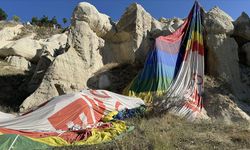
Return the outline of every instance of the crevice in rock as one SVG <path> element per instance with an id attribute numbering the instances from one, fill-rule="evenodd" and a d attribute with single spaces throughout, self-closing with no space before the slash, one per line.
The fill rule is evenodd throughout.
<path id="1" fill-rule="evenodd" d="M 59 95 L 61 95 L 66 94 L 63 89 L 63 86 L 59 84 L 54 84 L 55 87 Z"/>

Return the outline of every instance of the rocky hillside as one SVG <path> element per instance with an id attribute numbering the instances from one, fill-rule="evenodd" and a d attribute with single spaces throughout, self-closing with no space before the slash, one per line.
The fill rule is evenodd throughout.
<path id="1" fill-rule="evenodd" d="M 69 30 L 64 33 L 54 34 L 49 37 L 42 38 L 38 38 L 37 33 L 30 33 L 20 37 L 21 32 L 26 30 L 23 25 L 4 26 L 0 31 L 0 54 L 1 60 L 7 67 L 1 70 L 0 79 L 1 85 L 6 85 L 6 88 L 0 88 L 0 103 L 15 107 L 20 105 L 20 111 L 24 111 L 30 108 L 38 105 L 55 96 L 88 88 L 96 88 L 107 89 L 119 93 L 129 83 L 142 67 L 147 53 L 152 47 L 156 37 L 162 35 L 168 35 L 172 33 L 182 24 L 184 19 L 176 18 L 170 19 L 162 18 L 158 20 L 154 18 L 139 4 L 132 4 L 127 8 L 119 21 L 115 22 L 108 16 L 99 12 L 94 6 L 86 2 L 82 2 L 77 5 L 72 15 L 72 21 Z M 206 89 L 205 96 L 207 113 L 211 119 L 220 120 L 230 123 L 244 120 L 249 123 L 250 103 L 250 20 L 248 14 L 244 13 L 235 21 L 221 9 L 216 7 L 203 14 L 204 20 L 206 51 Z M 14 68 L 13 74 L 4 74 L 8 69 L 6 68 Z M 22 71 L 22 78 L 17 72 Z M 16 96 L 10 94 L 16 92 Z"/>

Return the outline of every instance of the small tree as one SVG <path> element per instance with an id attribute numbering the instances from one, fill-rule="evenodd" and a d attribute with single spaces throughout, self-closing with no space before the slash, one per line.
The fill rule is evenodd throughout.
<path id="1" fill-rule="evenodd" d="M 0 22 L 2 20 L 6 20 L 8 16 L 5 12 L 5 11 L 0 8 Z"/>
<path id="2" fill-rule="evenodd" d="M 58 25 L 57 20 L 55 16 L 51 19 L 50 23 L 53 25 L 57 25 L 57 23 Z"/>
<path id="3" fill-rule="evenodd" d="M 34 25 L 38 25 L 39 21 L 37 17 L 32 17 L 31 24 Z"/>
<path id="4" fill-rule="evenodd" d="M 48 16 L 46 16 L 44 15 L 40 20 L 41 26 L 48 26 L 50 22 Z"/>
<path id="5" fill-rule="evenodd" d="M 12 17 L 12 19 L 13 21 L 18 22 L 20 21 L 20 17 L 19 17 L 15 15 Z"/>
<path id="6" fill-rule="evenodd" d="M 66 19 L 68 18 L 63 18 L 63 23 L 66 24 L 68 20 Z"/>

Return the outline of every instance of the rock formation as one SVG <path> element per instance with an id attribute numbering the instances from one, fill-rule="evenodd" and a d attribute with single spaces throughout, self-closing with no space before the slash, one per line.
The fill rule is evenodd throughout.
<path id="1" fill-rule="evenodd" d="M 207 32 L 217 34 L 232 34 L 234 30 L 234 27 L 232 23 L 233 19 L 227 14 L 223 11 L 217 7 L 215 7 L 210 10 L 210 11 L 206 13 L 204 20 L 205 27 Z"/>
<path id="2" fill-rule="evenodd" d="M 230 124 L 234 122 L 244 121 L 245 122 L 250 122 L 250 118 L 248 114 L 246 114 L 250 112 L 248 111 L 247 113 L 245 112 L 241 109 L 242 107 L 240 103 L 236 103 L 237 99 L 231 94 L 230 89 L 228 89 L 226 85 L 222 85 L 224 84 L 228 84 L 224 82 L 216 80 L 213 78 L 206 76 L 205 79 L 205 94 L 204 98 L 205 102 L 204 101 L 204 106 L 207 112 L 207 115 L 213 120 L 217 120 L 217 121 L 225 123 Z M 248 110 L 250 110 L 248 105 Z"/>
<path id="3" fill-rule="evenodd" d="M 0 48 L 1 48 L 11 42 L 11 40 L 21 32 L 21 27 L 22 29 L 23 25 L 15 25 L 17 26 L 6 27 L 1 30 L 0 31 Z"/>
<path id="4" fill-rule="evenodd" d="M 25 37 L 27 38 L 23 38 L 16 41 L 14 41 L 6 45 L 0 49 L 0 54 L 2 57 L 13 56 L 20 56 L 26 58 L 26 59 L 31 61 L 36 62 L 38 61 L 40 56 L 42 53 L 42 47 L 38 41 L 34 40 L 30 37 Z"/>
<path id="5" fill-rule="evenodd" d="M 57 56 L 53 59 L 48 69 L 45 74 L 39 87 L 35 91 L 35 92 L 26 99 L 21 106 L 21 110 L 25 110 L 34 106 L 41 104 L 51 98 L 56 96 L 86 88 L 88 88 L 86 84 L 89 77 L 96 71 L 103 66 L 103 62 L 100 53 L 100 48 L 104 46 L 104 40 L 97 35 L 102 36 L 110 29 L 109 18 L 105 15 L 98 12 L 95 7 L 88 3 L 83 2 L 78 5 L 74 11 L 72 17 L 72 25 L 69 33 L 68 40 L 69 49 L 64 49 L 65 53 Z M 35 76 L 32 80 L 37 80 Z"/>
<path id="6" fill-rule="evenodd" d="M 134 3 L 129 6 L 126 10 L 117 24 L 114 24 L 112 30 L 110 30 L 104 38 L 105 40 L 105 45 L 102 51 L 104 63 L 108 63 L 112 62 L 117 63 L 133 63 L 135 62 L 144 63 L 147 53 L 153 46 L 153 38 L 162 35 L 168 35 L 173 32 L 184 22 L 182 20 L 177 18 L 171 19 L 168 23 L 164 22 L 160 22 L 151 16 L 141 5 Z"/>
<path id="7" fill-rule="evenodd" d="M 76 23 L 80 21 L 80 22 L 84 21 L 83 22 L 87 23 L 90 28 L 98 37 L 102 37 L 106 35 L 107 32 L 111 30 L 112 27 L 110 18 L 106 15 L 98 12 L 98 11 L 94 6 L 90 4 L 85 2 L 81 2 L 75 9 L 73 14 L 72 17 L 72 26 L 77 26 Z"/>
<path id="8" fill-rule="evenodd" d="M 243 99 L 250 98 L 249 92 L 249 88 L 246 87 L 241 81 L 239 64 L 238 49 L 238 45 L 235 39 L 229 36 L 233 35 L 234 27 L 232 21 L 233 21 L 231 17 L 217 7 L 215 7 L 208 12 L 205 16 L 204 23 L 205 28 L 207 32 L 206 40 L 207 52 L 207 70 L 210 75 L 217 77 L 223 78 L 230 86 L 233 92 L 239 99 Z"/>
<path id="9" fill-rule="evenodd" d="M 55 96 L 76 91 L 87 88 L 99 88 L 112 89 L 111 86 L 116 82 L 116 87 L 114 91 L 120 92 L 126 85 L 120 85 L 130 81 L 132 77 L 127 78 L 124 74 L 131 72 L 131 76 L 134 76 L 139 69 L 136 65 L 141 67 L 146 57 L 148 51 L 152 48 L 155 38 L 161 35 L 168 35 L 174 32 L 183 23 L 184 19 L 177 18 L 169 19 L 161 18 L 159 21 L 154 18 L 139 4 L 131 4 L 125 11 L 120 20 L 116 23 L 111 20 L 109 16 L 101 13 L 92 5 L 82 1 L 75 9 L 72 15 L 72 20 L 70 28 L 66 33 L 58 34 L 46 39 L 35 40 L 33 35 L 22 38 L 18 40 L 12 40 L 21 31 L 22 25 L 18 25 L 14 27 L 7 27 L 0 31 L 0 57 L 4 58 L 11 65 L 22 70 L 30 71 L 32 67 L 32 77 L 28 84 L 27 91 L 32 94 L 26 98 L 20 107 L 22 112 L 23 111 L 40 104 Z M 249 69 L 244 69 L 243 74 L 239 62 L 250 65 L 250 36 L 250 24 L 248 15 L 244 13 L 234 22 L 231 17 L 217 7 L 216 7 L 204 14 L 204 25 L 206 32 L 205 36 L 206 52 L 206 73 L 222 80 L 229 86 L 228 93 L 213 93 L 214 86 L 208 87 L 207 98 L 210 99 L 206 108 L 210 117 L 217 119 L 221 119 L 227 122 L 241 120 L 249 120 L 249 116 L 240 109 L 248 110 L 248 108 L 241 100 L 246 100 L 250 99 L 250 90 L 249 85 L 245 85 L 241 80 L 245 81 L 247 77 L 247 73 Z M 119 64 L 111 70 L 100 71 L 104 65 L 109 65 L 110 63 Z M 244 61 L 240 53 L 244 53 Z M 129 64 L 137 64 L 131 67 Z M 218 112 L 214 113 L 215 108 Z M 123 81 L 120 80 L 123 75 Z M 99 74 L 95 72 L 99 70 Z M 126 63 L 126 65 L 120 65 Z"/>
<path id="10" fill-rule="evenodd" d="M 243 62 L 249 66 L 250 66 L 250 42 L 249 42 L 245 44 L 244 44 L 241 49 L 244 54 L 245 58 L 245 62 Z"/>
<path id="11" fill-rule="evenodd" d="M 23 57 L 17 56 L 8 56 L 10 57 L 6 57 L 5 60 L 12 66 L 16 67 L 18 69 L 22 70 L 27 71 L 31 70 L 32 64 L 27 60 Z"/>
<path id="12" fill-rule="evenodd" d="M 246 40 L 250 41 L 250 19 L 248 15 L 244 12 L 243 11 L 241 15 L 234 23 L 235 27 L 234 34 L 235 35 L 240 37 Z"/>
<path id="13" fill-rule="evenodd" d="M 151 29 L 158 26 L 159 22 L 152 17 L 149 13 L 144 10 L 141 5 L 135 3 L 129 6 L 124 13 L 119 21 L 107 35 L 105 38 L 107 43 L 103 50 L 104 56 L 108 56 L 103 60 L 107 62 L 129 63 L 133 63 L 136 59 L 143 62 L 144 59 L 147 52 L 150 48 L 149 33 Z M 114 55 L 107 55 L 111 52 Z"/>

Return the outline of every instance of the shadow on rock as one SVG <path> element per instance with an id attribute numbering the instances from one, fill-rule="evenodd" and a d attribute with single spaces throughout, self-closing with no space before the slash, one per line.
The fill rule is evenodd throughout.
<path id="1" fill-rule="evenodd" d="M 120 64 L 122 65 L 116 64 L 108 64 L 106 65 L 94 74 L 87 82 L 87 86 L 92 89 L 103 89 L 110 90 L 110 91 L 118 93 L 122 93 L 123 89 L 131 82 L 143 66 L 136 64 Z"/>

